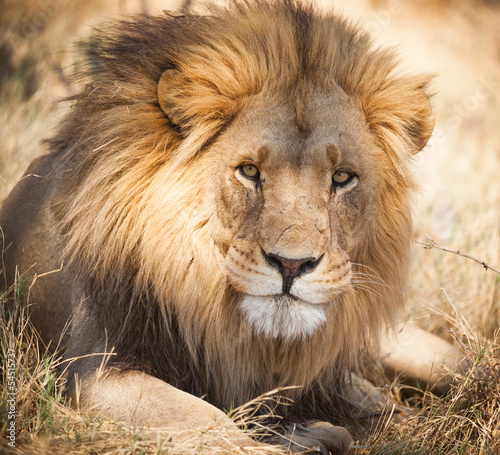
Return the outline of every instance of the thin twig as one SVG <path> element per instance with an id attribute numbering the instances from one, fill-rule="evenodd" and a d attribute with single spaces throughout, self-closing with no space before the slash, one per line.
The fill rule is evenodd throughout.
<path id="1" fill-rule="evenodd" d="M 425 242 L 417 241 L 417 243 L 423 245 L 424 249 L 431 249 L 433 248 L 452 253 L 457 255 L 474 261 L 480 264 L 486 269 L 492 270 L 498 274 L 500 274 L 500 269 L 493 267 L 478 259 L 474 257 L 459 251 L 452 250 L 446 247 L 440 245 L 428 236 L 426 236 L 429 242 Z"/>

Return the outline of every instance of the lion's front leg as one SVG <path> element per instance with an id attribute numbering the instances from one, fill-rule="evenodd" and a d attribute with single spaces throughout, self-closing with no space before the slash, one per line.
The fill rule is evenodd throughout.
<path id="1" fill-rule="evenodd" d="M 122 421 L 135 427 L 172 433 L 202 429 L 210 433 L 214 433 L 217 440 L 226 441 L 246 447 L 254 446 L 258 443 L 242 432 L 227 416 L 224 412 L 199 398 L 180 390 L 161 380 L 139 371 L 133 370 L 120 371 L 113 368 L 99 369 L 90 370 L 70 383 L 69 394 L 73 402 L 86 411 L 96 411 L 111 419 Z"/>
<path id="2" fill-rule="evenodd" d="M 463 353 L 440 337 L 413 325 L 405 323 L 398 326 L 394 332 L 382 337 L 380 345 L 380 357 L 388 375 L 394 377 L 398 376 L 404 382 L 426 388 L 438 394 L 444 394 L 449 390 L 454 380 L 449 372 L 458 372 L 463 374 L 470 368 L 470 364 Z"/>

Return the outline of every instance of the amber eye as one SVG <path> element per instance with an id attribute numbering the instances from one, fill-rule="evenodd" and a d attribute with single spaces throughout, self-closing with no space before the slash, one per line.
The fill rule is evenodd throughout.
<path id="1" fill-rule="evenodd" d="M 353 175 L 349 172 L 345 171 L 339 171 L 341 170 L 337 171 L 333 174 L 333 180 L 334 184 L 339 185 L 343 185 L 347 183 L 352 179 Z"/>
<path id="2" fill-rule="evenodd" d="M 260 176 L 260 172 L 259 170 L 255 165 L 251 164 L 244 164 L 239 167 L 240 171 L 246 178 L 254 180 L 258 180 Z"/>

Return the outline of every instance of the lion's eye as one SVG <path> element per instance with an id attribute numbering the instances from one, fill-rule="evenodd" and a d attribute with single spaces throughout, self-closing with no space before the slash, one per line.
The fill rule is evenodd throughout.
<path id="1" fill-rule="evenodd" d="M 333 175 L 333 181 L 335 185 L 344 185 L 350 181 L 353 177 L 353 176 L 354 175 L 347 171 L 336 171 Z"/>
<path id="2" fill-rule="evenodd" d="M 258 180 L 260 176 L 260 172 L 259 170 L 255 165 L 251 164 L 244 164 L 239 167 L 240 171 L 246 178 L 254 180 Z"/>

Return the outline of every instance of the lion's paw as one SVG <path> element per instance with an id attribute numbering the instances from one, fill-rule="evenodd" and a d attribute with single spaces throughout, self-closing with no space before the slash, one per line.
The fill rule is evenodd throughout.
<path id="1" fill-rule="evenodd" d="M 318 421 L 302 425 L 294 425 L 289 427 L 283 438 L 283 443 L 292 454 L 309 453 L 317 453 L 323 455 L 343 455 L 347 454 L 352 443 L 353 439 L 349 432 L 344 428 L 339 426 L 335 426 L 327 422 Z"/>

